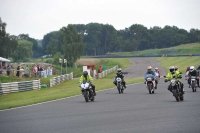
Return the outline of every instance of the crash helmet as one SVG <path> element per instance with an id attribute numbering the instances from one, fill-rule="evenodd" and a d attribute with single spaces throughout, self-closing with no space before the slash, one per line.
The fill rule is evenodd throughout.
<path id="1" fill-rule="evenodd" d="M 176 66 L 174 66 L 176 72 L 178 69 L 178 67 Z"/>
<path id="2" fill-rule="evenodd" d="M 86 71 L 84 71 L 83 74 L 84 77 L 87 77 L 88 76 L 88 72 Z"/>
<path id="3" fill-rule="evenodd" d="M 175 67 L 174 66 L 170 66 L 169 69 L 169 70 L 171 73 L 175 71 Z"/>
<path id="4" fill-rule="evenodd" d="M 148 72 L 152 71 L 152 67 L 150 66 L 148 66 L 147 69 Z"/>
<path id="5" fill-rule="evenodd" d="M 189 71 L 191 72 L 195 70 L 195 67 L 193 66 L 191 66 Z"/>
<path id="6" fill-rule="evenodd" d="M 156 66 L 155 71 L 158 71 L 158 67 L 157 68 Z"/>
<path id="7" fill-rule="evenodd" d="M 119 68 L 118 67 L 117 72 L 121 72 L 121 70 L 123 69 Z"/>

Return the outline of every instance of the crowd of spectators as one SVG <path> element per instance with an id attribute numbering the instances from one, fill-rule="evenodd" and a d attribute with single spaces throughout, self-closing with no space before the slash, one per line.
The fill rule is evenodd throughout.
<path id="1" fill-rule="evenodd" d="M 46 66 L 42 65 L 37 64 L 39 65 L 34 64 L 32 67 L 32 72 L 28 65 L 26 65 L 25 69 L 23 66 L 19 65 L 18 64 L 15 70 L 12 65 L 8 64 L 7 66 L 1 66 L 1 63 L 0 66 L 0 75 L 4 75 L 9 76 L 11 75 L 11 71 L 12 71 L 16 74 L 12 76 L 21 77 L 30 77 L 32 74 L 32 77 L 44 78 L 48 76 L 51 76 L 53 71 L 53 66 L 51 65 L 49 65 L 45 67 Z"/>

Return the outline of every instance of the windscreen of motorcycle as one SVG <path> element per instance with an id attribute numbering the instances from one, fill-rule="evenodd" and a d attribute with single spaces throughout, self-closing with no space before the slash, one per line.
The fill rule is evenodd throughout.
<path id="1" fill-rule="evenodd" d="M 116 81 L 119 82 L 121 82 L 121 78 L 119 77 L 117 77 Z"/>
<path id="2" fill-rule="evenodd" d="M 81 85 L 81 89 L 87 89 L 89 87 L 89 83 L 85 82 L 87 83 L 82 83 Z"/>

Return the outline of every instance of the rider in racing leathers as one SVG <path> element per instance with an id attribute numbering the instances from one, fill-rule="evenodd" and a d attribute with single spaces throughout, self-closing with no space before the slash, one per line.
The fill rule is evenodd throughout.
<path id="1" fill-rule="evenodd" d="M 126 88 L 126 83 L 124 79 L 124 75 L 120 67 L 117 71 L 115 78 L 113 82 L 116 86 L 117 84 L 116 78 L 119 77 L 122 79 L 122 82 L 125 88 Z"/>
<path id="2" fill-rule="evenodd" d="M 199 73 L 196 71 L 194 66 L 191 66 L 188 74 L 188 79 L 190 86 L 191 84 L 191 76 L 195 76 L 196 78 L 198 87 L 200 88 L 199 83 Z"/>

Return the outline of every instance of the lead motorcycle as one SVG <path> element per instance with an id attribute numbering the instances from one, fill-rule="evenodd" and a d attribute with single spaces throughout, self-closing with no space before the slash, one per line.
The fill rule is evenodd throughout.
<path id="1" fill-rule="evenodd" d="M 177 102 L 182 101 L 184 100 L 184 96 L 181 90 L 181 86 L 178 81 L 175 77 L 174 77 L 170 80 L 165 79 L 166 82 L 170 81 L 170 86 L 171 84 L 172 90 L 173 96 L 174 96 Z M 163 77 L 166 78 L 166 76 Z"/>
<path id="2" fill-rule="evenodd" d="M 118 77 L 115 79 L 117 83 L 117 86 L 116 84 L 119 94 L 123 93 L 124 89 L 124 84 L 123 86 L 122 79 L 119 77 Z"/>
<path id="3" fill-rule="evenodd" d="M 146 86 L 149 92 L 149 94 L 153 94 L 155 91 L 155 83 L 154 79 L 155 81 L 154 77 L 155 78 L 152 74 L 148 74 L 145 76 L 146 82 L 144 83 L 148 86 Z"/>
<path id="4" fill-rule="evenodd" d="M 94 101 L 95 97 L 92 87 L 93 86 L 89 85 L 91 84 L 86 81 L 83 81 L 80 86 L 81 92 L 82 90 L 82 94 L 84 97 L 86 102 L 88 102 L 90 99 L 90 101 Z"/>

